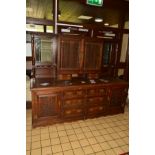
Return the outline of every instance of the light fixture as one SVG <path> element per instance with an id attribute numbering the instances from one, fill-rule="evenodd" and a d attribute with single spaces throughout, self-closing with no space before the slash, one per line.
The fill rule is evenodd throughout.
<path id="1" fill-rule="evenodd" d="M 109 23 L 104 23 L 104 26 L 109 26 Z"/>
<path id="2" fill-rule="evenodd" d="M 78 18 L 79 19 L 89 20 L 90 19 L 94 17 L 90 16 L 80 15 Z"/>
<path id="3" fill-rule="evenodd" d="M 101 18 L 95 18 L 95 22 L 102 22 L 104 20 Z"/>

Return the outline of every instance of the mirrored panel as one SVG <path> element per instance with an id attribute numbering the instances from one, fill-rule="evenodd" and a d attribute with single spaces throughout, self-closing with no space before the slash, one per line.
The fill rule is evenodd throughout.
<path id="1" fill-rule="evenodd" d="M 37 37 L 39 38 L 35 38 L 35 61 L 38 62 L 52 62 L 52 51 L 53 53 L 52 46 L 52 39 L 50 38 L 41 38 Z"/>

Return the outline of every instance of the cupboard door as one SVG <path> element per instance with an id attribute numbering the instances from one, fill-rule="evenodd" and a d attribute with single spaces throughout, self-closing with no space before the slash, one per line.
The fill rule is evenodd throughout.
<path id="1" fill-rule="evenodd" d="M 37 101 L 38 105 L 37 114 L 39 118 L 46 117 L 54 117 L 58 118 L 60 114 L 60 99 L 59 94 L 48 94 L 44 95 L 39 95 L 37 96 L 38 102 Z"/>
<path id="2" fill-rule="evenodd" d="M 109 111 L 110 109 L 110 114 L 114 114 L 122 112 L 124 112 L 124 108 L 126 101 L 127 95 L 127 91 L 128 89 L 124 87 L 113 87 L 112 89 L 111 87 L 110 94 L 110 104 L 109 109 L 110 107 Z"/>
<path id="3" fill-rule="evenodd" d="M 80 61 L 81 45 L 81 39 L 79 38 L 64 37 L 60 37 L 59 44 L 60 45 L 59 48 L 58 59 L 59 67 L 59 71 L 62 71 L 60 72 L 65 73 L 66 70 L 67 72 L 68 73 L 72 73 L 72 72 L 80 70 Z"/>
<path id="4" fill-rule="evenodd" d="M 103 44 L 102 46 L 103 43 L 100 41 L 88 40 L 89 41 L 85 41 L 84 46 L 84 70 L 87 71 L 96 70 L 94 71 L 100 70 L 101 66 L 102 52 L 102 48 Z"/>

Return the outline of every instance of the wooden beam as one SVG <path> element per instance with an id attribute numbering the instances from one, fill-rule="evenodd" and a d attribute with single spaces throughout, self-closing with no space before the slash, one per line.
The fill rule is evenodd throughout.
<path id="1" fill-rule="evenodd" d="M 54 24 L 52 20 L 42 19 L 36 18 L 26 17 L 26 24 L 32 24 L 41 25 L 45 25 L 52 26 Z"/>

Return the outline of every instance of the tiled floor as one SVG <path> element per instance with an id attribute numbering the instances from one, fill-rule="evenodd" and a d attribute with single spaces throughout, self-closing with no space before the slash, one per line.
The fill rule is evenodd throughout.
<path id="1" fill-rule="evenodd" d="M 128 144 L 129 146 L 129 135 L 128 130 L 129 132 L 128 117 L 128 109 L 124 114 L 120 114 L 116 115 L 84 120 L 69 123 L 57 124 L 50 126 L 44 127 L 40 127 L 32 129 L 31 119 L 32 113 L 31 115 L 31 110 L 27 110 L 27 121 L 26 119 L 27 126 L 26 137 L 27 135 L 26 148 L 26 155 L 118 155 L 129 151 Z"/>

